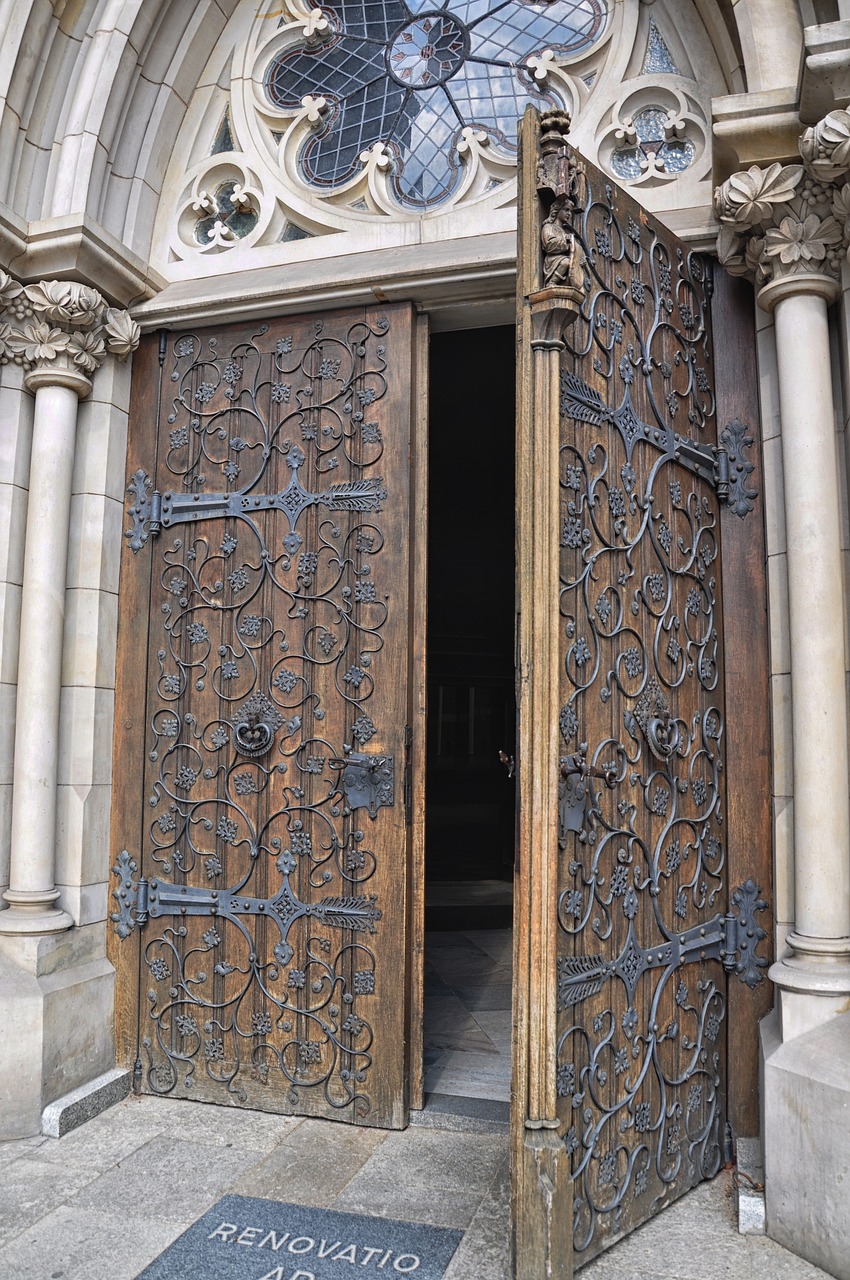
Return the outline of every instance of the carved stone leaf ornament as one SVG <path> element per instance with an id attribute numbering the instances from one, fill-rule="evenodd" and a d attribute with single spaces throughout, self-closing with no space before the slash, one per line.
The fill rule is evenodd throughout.
<path id="1" fill-rule="evenodd" d="M 27 371 L 53 366 L 89 377 L 100 367 L 108 353 L 123 360 L 138 347 L 140 327 L 126 311 L 111 307 L 97 290 L 75 282 L 42 280 L 24 287 L 5 271 L 0 271 L 0 363 L 16 362 Z"/>
<path id="2" fill-rule="evenodd" d="M 802 134 L 798 143 L 803 164 L 783 165 L 776 163 L 762 170 L 758 165 L 732 175 L 714 193 L 714 209 L 722 225 L 717 243 L 719 259 L 732 274 L 751 276 L 761 285 L 793 274 L 816 271 L 837 280 L 841 262 L 850 242 L 850 190 L 846 181 L 850 170 L 850 113 L 837 109 Z"/>

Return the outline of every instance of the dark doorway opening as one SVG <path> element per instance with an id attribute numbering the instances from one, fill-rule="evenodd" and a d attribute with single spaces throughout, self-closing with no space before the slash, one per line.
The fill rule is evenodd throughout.
<path id="1" fill-rule="evenodd" d="M 450 1101 L 452 1110 L 495 1108 L 506 1122 L 510 1082 L 511 939 L 516 785 L 499 758 L 500 749 L 512 756 L 515 736 L 514 624 L 515 504 L 515 330 L 511 326 L 434 335 L 430 348 L 428 603 L 428 713 L 426 807 L 425 1105 Z"/>

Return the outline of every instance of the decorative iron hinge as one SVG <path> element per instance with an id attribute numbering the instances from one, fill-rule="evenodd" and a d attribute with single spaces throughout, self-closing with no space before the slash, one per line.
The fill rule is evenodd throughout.
<path id="1" fill-rule="evenodd" d="M 288 964 L 294 952 L 287 939 L 290 928 L 299 918 L 308 917 L 327 926 L 360 932 L 376 933 L 376 923 L 382 916 L 374 895 L 352 895 L 326 896 L 315 902 L 304 902 L 297 897 L 290 884 L 290 875 L 299 865 L 294 854 L 286 848 L 277 859 L 276 866 L 282 877 L 280 888 L 273 896 L 264 899 L 248 896 L 235 889 L 212 889 L 133 877 L 137 867 L 126 850 L 122 851 L 113 870 L 119 878 L 119 887 L 112 892 L 119 905 L 119 911 L 110 914 L 119 937 L 125 939 L 137 926 L 142 927 L 147 921 L 167 916 L 224 918 L 236 922 L 249 916 L 269 918 L 280 931 L 280 940 L 273 948 L 275 957 L 281 965 Z"/>
<path id="2" fill-rule="evenodd" d="M 119 878 L 119 887 L 112 892 L 118 906 L 118 911 L 110 914 L 110 918 L 115 924 L 117 934 L 122 940 L 129 936 L 137 924 L 142 927 L 148 918 L 148 882 L 145 878 L 133 879 L 138 867 L 127 850 L 122 850 L 112 871 Z"/>
<path id="3" fill-rule="evenodd" d="M 381 477 L 373 477 L 340 482 L 317 494 L 306 490 L 301 483 L 298 472 L 305 460 L 305 454 L 297 445 L 291 445 L 286 454 L 286 461 L 292 472 L 288 485 L 279 493 L 264 495 L 236 492 L 161 493 L 153 487 L 151 479 L 141 468 L 135 472 L 127 489 L 133 501 L 128 513 L 133 524 L 124 532 L 134 553 L 139 551 L 151 537 L 173 525 L 218 517 L 238 518 L 252 523 L 251 516 L 264 511 L 279 510 L 286 516 L 292 533 L 302 511 L 311 506 L 323 506 L 331 511 L 378 512 L 387 496 Z"/>
<path id="4" fill-rule="evenodd" d="M 685 964 L 712 959 L 718 959 L 728 973 L 735 973 L 752 989 L 763 980 L 767 960 L 755 953 L 757 947 L 767 934 L 755 921 L 755 913 L 765 909 L 767 903 L 759 897 L 760 889 L 751 879 L 732 893 L 732 902 L 739 910 L 718 914 L 704 924 L 683 931 L 652 947 L 643 947 L 637 940 L 632 919 L 637 910 L 636 897 L 625 945 L 617 958 L 610 962 L 597 955 L 566 956 L 558 960 L 558 1005 L 562 1009 L 576 1005 L 600 992 L 606 981 L 615 976 L 623 980 L 632 1001 L 640 975 L 651 969 L 661 969 L 670 972 Z M 624 906 L 630 911 L 629 893 L 634 894 L 633 888 L 624 898 Z"/>
<path id="5" fill-rule="evenodd" d="M 561 377 L 560 406 L 562 415 L 591 426 L 610 424 L 618 430 L 625 445 L 628 463 L 638 440 L 643 440 L 713 485 L 721 502 L 742 517 L 753 509 L 757 491 L 749 487 L 748 480 L 755 467 L 744 455 L 744 450 L 753 447 L 754 439 L 751 429 L 737 419 L 726 424 L 720 432 L 717 446 L 702 444 L 663 426 L 649 424 L 639 418 L 633 404 L 629 384 L 625 385 L 622 402 L 616 409 L 610 408 L 599 392 L 573 373 L 563 373 Z"/>

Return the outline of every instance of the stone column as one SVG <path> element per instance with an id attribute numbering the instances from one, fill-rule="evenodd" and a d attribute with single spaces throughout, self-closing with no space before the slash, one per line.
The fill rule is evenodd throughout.
<path id="1" fill-rule="evenodd" d="M 759 305 L 774 315 L 785 501 L 783 512 L 768 512 L 769 521 L 785 526 L 789 597 L 787 619 L 776 616 L 781 606 L 773 599 L 774 623 L 789 629 L 793 760 L 794 923 L 785 952 L 769 971 L 777 992 L 777 1008 L 761 1022 L 761 1113 L 768 1235 L 841 1280 L 850 1280 L 850 1229 L 845 1190 L 850 1173 L 850 818 L 848 763 L 848 715 L 844 618 L 847 607 L 841 539 L 842 516 L 833 399 L 829 304 L 837 298 L 850 235 L 850 113 L 835 110 L 800 137 L 801 162 L 733 174 L 717 191 L 714 204 L 722 224 L 719 252 L 728 269 L 756 279 Z"/>
<path id="2" fill-rule="evenodd" d="M 787 939 L 788 951 L 769 972 L 779 991 L 782 1039 L 788 1041 L 842 1010 L 850 993 L 850 802 L 848 798 L 848 716 L 845 667 L 843 557 L 841 542 L 841 504 L 836 457 L 828 305 L 838 297 L 840 271 L 850 236 L 850 114 L 837 110 L 800 137 L 801 164 L 753 168 L 733 175 L 717 191 L 714 205 L 723 225 L 718 250 L 728 270 L 756 278 L 759 305 L 775 315 L 783 468 L 785 481 L 793 736 L 795 927 Z"/>
<path id="3" fill-rule="evenodd" d="M 840 497 L 836 456 L 827 304 L 838 297 L 837 281 L 815 273 L 773 280 L 759 292 L 759 304 L 774 312 L 779 382 L 783 467 L 788 498 L 785 509 L 792 665 L 795 926 L 786 941 L 790 951 L 770 971 L 779 989 L 783 1039 L 791 1038 L 842 1009 L 850 988 L 850 834 Z"/>
<path id="4" fill-rule="evenodd" d="M 56 903 L 55 872 L 56 816 L 62 649 L 71 492 L 78 400 L 92 390 L 88 375 L 100 366 L 108 351 L 125 357 L 138 341 L 137 328 L 125 313 L 111 310 L 95 290 L 75 284 L 44 282 L 24 288 L 0 272 L 0 298 L 13 322 L 2 326 L 2 355 L 26 367 L 25 386 L 35 394 L 35 404 L 23 574 L 13 785 L 10 886 L 4 895 L 9 907 L 0 913 L 0 934 L 42 934 L 65 930 L 74 922 Z"/>
<path id="5" fill-rule="evenodd" d="M 90 392 L 91 382 L 72 368 L 53 367 L 33 370 L 26 377 L 27 389 L 35 392 L 35 402 L 21 610 L 12 817 L 10 885 L 4 896 L 10 908 L 0 914 L 0 932 L 43 933 L 71 927 L 73 919 L 55 905 L 59 894 L 54 885 L 60 682 L 71 487 L 78 398 Z"/>

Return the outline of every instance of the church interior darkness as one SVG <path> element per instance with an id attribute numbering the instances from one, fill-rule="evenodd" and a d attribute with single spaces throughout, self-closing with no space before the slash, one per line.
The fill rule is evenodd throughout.
<path id="1" fill-rule="evenodd" d="M 515 332 L 513 326 L 434 334 L 430 351 L 428 601 L 428 738 L 426 788 L 426 968 L 425 1043 L 426 1092 L 507 1100 L 510 1075 L 510 971 L 515 785 L 499 758 L 500 750 L 513 755 L 515 734 L 514 654 Z"/>

